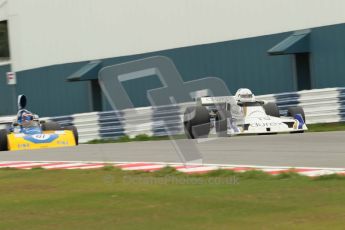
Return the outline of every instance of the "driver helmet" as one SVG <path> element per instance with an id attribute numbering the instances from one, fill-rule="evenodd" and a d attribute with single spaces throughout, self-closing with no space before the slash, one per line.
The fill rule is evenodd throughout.
<path id="1" fill-rule="evenodd" d="M 252 90 L 250 90 L 246 88 L 240 88 L 242 89 L 238 89 L 235 95 L 235 99 L 239 102 L 254 102 L 256 101 L 255 96 L 251 91 Z"/>
<path id="2" fill-rule="evenodd" d="M 34 115 L 32 113 L 28 112 L 24 112 L 21 117 L 21 125 L 24 127 L 30 127 L 32 123 L 34 120 Z"/>

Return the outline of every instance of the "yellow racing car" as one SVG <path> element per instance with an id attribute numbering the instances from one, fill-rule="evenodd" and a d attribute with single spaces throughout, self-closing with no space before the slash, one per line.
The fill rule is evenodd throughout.
<path id="1" fill-rule="evenodd" d="M 17 115 L 17 119 L 12 123 L 12 127 L 9 129 L 0 129 L 0 151 L 13 150 L 26 150 L 35 149 L 52 148 L 61 147 L 74 146 L 78 145 L 78 132 L 75 126 L 70 126 L 62 127 L 57 123 L 52 121 L 48 122 L 43 121 L 39 121 L 38 116 L 33 114 L 25 109 L 26 102 L 26 98 L 24 95 L 20 95 L 18 99 L 18 104 L 19 110 Z"/>

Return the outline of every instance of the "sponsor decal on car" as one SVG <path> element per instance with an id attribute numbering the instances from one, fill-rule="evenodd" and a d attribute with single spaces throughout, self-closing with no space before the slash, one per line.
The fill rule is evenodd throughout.
<path id="1" fill-rule="evenodd" d="M 280 126 L 284 124 L 282 122 L 273 120 L 269 117 L 261 117 L 254 119 L 259 121 L 254 121 L 249 123 L 250 126 L 253 127 L 269 127 Z"/>
<path id="2" fill-rule="evenodd" d="M 21 143 L 23 144 L 18 144 L 18 148 L 21 149 L 26 149 L 30 147 L 30 144 L 26 143 Z"/>
<path id="3" fill-rule="evenodd" d="M 36 134 L 32 135 L 33 138 L 37 140 L 46 140 L 50 138 L 50 135 L 48 134 Z"/>
<path id="4" fill-rule="evenodd" d="M 251 123 L 250 126 L 253 127 L 266 127 L 279 126 L 283 124 L 280 122 L 269 122 L 267 123 L 263 122 L 261 123 L 257 122 L 253 122 L 255 123 Z"/>
<path id="5" fill-rule="evenodd" d="M 57 141 L 57 144 L 60 145 L 67 145 L 70 143 L 67 141 Z"/>
<path id="6" fill-rule="evenodd" d="M 58 138 L 59 135 L 55 134 L 36 134 L 32 135 L 28 135 L 24 137 L 24 139 L 33 143 L 49 143 L 53 141 Z"/>

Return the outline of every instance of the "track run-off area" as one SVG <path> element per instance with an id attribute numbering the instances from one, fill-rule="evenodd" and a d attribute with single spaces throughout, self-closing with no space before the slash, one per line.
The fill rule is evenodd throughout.
<path id="1" fill-rule="evenodd" d="M 322 132 L 318 133 L 288 134 L 270 135 L 242 136 L 223 138 L 219 138 L 201 142 L 197 142 L 193 140 L 178 140 L 185 142 L 195 143 L 203 159 L 203 164 L 235 165 L 285 167 L 309 167 L 332 168 L 345 168 L 345 132 Z M 82 144 L 76 147 L 22 151 L 12 151 L 0 152 L 0 161 L 29 161 L 50 162 L 54 161 L 73 162 L 152 162 L 175 163 L 181 163 L 180 157 L 176 152 L 174 145 L 171 141 L 145 141 L 141 142 L 116 143 L 104 144 Z"/>

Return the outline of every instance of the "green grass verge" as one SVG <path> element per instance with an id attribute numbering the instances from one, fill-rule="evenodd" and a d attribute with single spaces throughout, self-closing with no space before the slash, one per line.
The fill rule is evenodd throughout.
<path id="1" fill-rule="evenodd" d="M 199 175 L 191 176 L 179 173 L 168 167 L 154 173 L 132 172 L 126 172 L 108 167 L 97 170 L 0 170 L 0 229 L 150 229 L 293 229 L 343 229 L 345 216 L 345 177 L 330 176 L 313 179 L 308 178 L 291 173 L 287 173 L 282 176 L 270 176 L 257 171 L 251 171 L 240 174 L 231 171 L 219 170 L 206 175 Z"/>
<path id="2" fill-rule="evenodd" d="M 88 141 L 87 144 L 92 144 L 111 143 L 120 143 L 124 142 L 143 141 L 152 141 L 165 140 L 169 140 L 169 136 L 149 136 L 145 134 L 141 134 L 133 138 L 131 138 L 127 136 L 123 136 L 119 138 L 115 139 L 100 139 Z M 345 131 L 345 122 L 338 122 L 336 123 L 331 123 L 315 124 L 311 124 L 307 125 L 308 127 L 308 132 L 317 132 L 338 131 Z M 176 135 L 172 137 L 175 139 L 185 139 L 186 137 L 185 135 L 181 134 L 182 135 Z"/>
<path id="3" fill-rule="evenodd" d="M 308 132 L 319 132 L 336 131 L 345 131 L 345 122 L 337 122 L 335 123 L 329 123 L 315 124 L 311 124 L 307 125 L 308 127 Z"/>
<path id="4" fill-rule="evenodd" d="M 151 141 L 168 140 L 170 139 L 169 136 L 149 136 L 145 134 L 141 134 L 136 136 L 133 138 L 128 137 L 130 136 L 123 136 L 116 139 L 99 139 L 88 141 L 87 144 L 92 144 L 111 143 L 121 143 L 125 142 L 142 141 Z M 185 135 L 176 135 L 175 134 L 174 139 L 181 139 L 186 138 Z"/>

